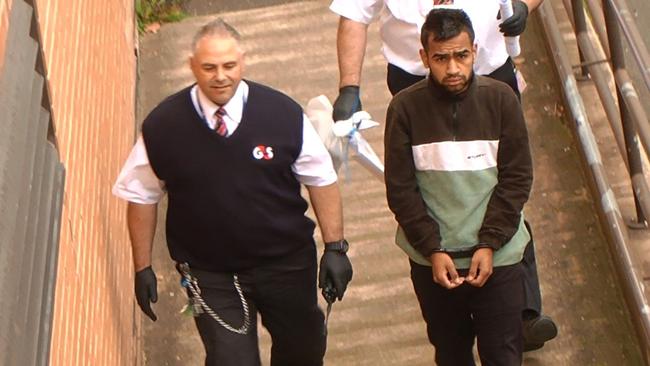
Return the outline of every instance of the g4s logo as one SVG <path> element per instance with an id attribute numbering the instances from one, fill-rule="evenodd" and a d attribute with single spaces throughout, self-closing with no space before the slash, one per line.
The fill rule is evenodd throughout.
<path id="1" fill-rule="evenodd" d="M 258 160 L 262 159 L 266 160 L 270 160 L 274 157 L 273 148 L 269 146 L 268 147 L 263 145 L 257 145 L 253 150 L 253 157 Z"/>

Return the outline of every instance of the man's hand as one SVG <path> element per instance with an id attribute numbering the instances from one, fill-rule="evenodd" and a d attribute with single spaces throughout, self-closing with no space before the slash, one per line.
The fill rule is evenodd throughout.
<path id="1" fill-rule="evenodd" d="M 464 278 L 459 276 L 452 259 L 447 253 L 438 252 L 440 253 L 433 253 L 430 258 L 432 266 L 433 281 L 438 284 L 448 289 L 452 289 L 458 287 L 464 282 Z"/>
<path id="2" fill-rule="evenodd" d="M 360 87 L 355 85 L 350 85 L 339 88 L 339 95 L 335 101 L 333 107 L 333 118 L 334 122 L 348 119 L 356 112 L 361 110 L 360 91 Z"/>
<path id="3" fill-rule="evenodd" d="M 520 0 L 513 0 L 512 4 L 513 8 L 513 15 L 502 22 L 499 26 L 500 30 L 505 36 L 512 37 L 517 36 L 523 33 L 525 29 L 528 15 L 529 13 L 528 5 L 524 2 Z"/>
<path id="4" fill-rule="evenodd" d="M 488 279 L 492 273 L 493 267 L 493 248 L 479 248 L 473 254 L 469 271 L 466 280 L 470 285 L 477 287 L 482 287 Z"/>
<path id="5" fill-rule="evenodd" d="M 135 293 L 137 302 L 141 309 L 150 319 L 156 322 L 157 318 L 150 306 L 150 302 L 155 303 L 157 302 L 157 280 L 154 272 L 151 266 L 149 266 L 135 273 Z"/>
<path id="6" fill-rule="evenodd" d="M 330 282 L 333 286 L 336 294 L 335 295 L 338 300 L 341 301 L 348 284 L 352 278 L 353 272 L 350 261 L 345 252 L 331 251 L 326 250 L 323 254 L 320 261 L 320 270 L 319 274 L 318 287 L 322 289 L 326 288 Z"/>

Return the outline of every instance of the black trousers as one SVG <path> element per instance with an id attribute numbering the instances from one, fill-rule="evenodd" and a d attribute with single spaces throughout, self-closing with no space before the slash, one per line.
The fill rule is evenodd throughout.
<path id="1" fill-rule="evenodd" d="M 241 335 L 230 331 L 221 326 L 209 315 L 204 313 L 194 319 L 206 351 L 205 366 L 260 366 L 257 329 L 257 314 L 259 313 L 264 327 L 269 331 L 272 340 L 271 359 L 271 366 L 322 366 L 326 347 L 326 338 L 324 326 L 324 315 L 317 303 L 316 276 L 317 269 L 315 248 L 308 248 L 279 262 L 237 273 L 242 290 L 249 306 L 251 324 L 247 335 Z M 224 320 L 236 329 L 243 325 L 243 311 L 240 299 L 234 287 L 232 273 L 203 272 L 193 269 L 192 274 L 197 277 L 202 296 L 210 307 Z"/>
<path id="2" fill-rule="evenodd" d="M 534 242 L 532 239 L 532 231 L 527 222 L 526 224 L 531 235 L 531 240 L 526 247 L 522 261 L 522 265 L 525 294 L 526 294 L 523 315 L 524 319 L 529 319 L 538 317 L 542 312 L 541 292 L 540 292 L 534 247 Z M 388 88 L 393 95 L 405 88 L 425 78 L 425 76 L 413 75 L 394 65 L 388 63 L 387 78 Z M 502 66 L 487 76 L 506 83 L 515 91 L 516 95 L 520 98 L 513 62 L 509 59 Z"/>
<path id="3" fill-rule="evenodd" d="M 411 261 L 411 278 L 427 327 L 428 338 L 435 348 L 435 361 L 438 366 L 475 366 L 472 349 L 476 336 L 479 356 L 483 366 L 521 366 L 523 349 L 521 313 L 524 299 L 521 276 L 521 264 L 493 268 L 493 273 L 483 287 L 477 288 L 466 283 L 451 291 L 433 282 L 431 267 L 420 265 Z M 459 275 L 467 276 L 468 270 L 460 270 Z"/>

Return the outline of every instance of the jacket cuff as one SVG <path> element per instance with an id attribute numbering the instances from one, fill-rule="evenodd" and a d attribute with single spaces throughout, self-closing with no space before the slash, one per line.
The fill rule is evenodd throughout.
<path id="1" fill-rule="evenodd" d="M 426 258 L 429 258 L 434 252 L 439 251 L 440 251 L 441 247 L 440 244 L 436 245 L 432 243 L 428 243 L 425 245 L 420 246 L 416 248 L 415 248 L 418 252 Z"/>
<path id="2" fill-rule="evenodd" d="M 479 236 L 479 244 L 487 246 L 491 248 L 495 251 L 499 250 L 504 244 L 504 241 L 502 237 L 493 233 L 480 233 Z"/>

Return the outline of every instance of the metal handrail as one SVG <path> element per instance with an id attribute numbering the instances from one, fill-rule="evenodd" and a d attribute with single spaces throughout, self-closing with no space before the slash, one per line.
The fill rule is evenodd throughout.
<path id="1" fill-rule="evenodd" d="M 615 11 L 612 4 L 604 2 L 603 9 L 611 58 L 611 62 L 617 89 L 618 104 L 621 112 L 626 143 L 626 150 L 629 162 L 629 171 L 634 190 L 638 221 L 645 223 L 645 218 L 650 216 L 649 204 L 650 194 L 647 189 L 647 183 L 643 175 L 643 168 L 638 145 L 635 130 L 640 134 L 642 144 L 645 148 L 646 154 L 650 153 L 650 124 L 648 124 L 648 118 L 636 92 L 632 80 L 627 72 L 625 64 L 624 48 L 619 35 L 619 27 L 614 16 Z"/>
<path id="2" fill-rule="evenodd" d="M 631 16 L 626 0 L 602 0 L 610 4 L 616 18 L 624 33 L 629 44 L 635 59 L 640 69 L 647 88 L 650 90 L 650 54 L 643 40 L 634 20 Z"/>
<path id="3" fill-rule="evenodd" d="M 608 236 L 614 262 L 622 280 L 622 287 L 632 315 L 643 352 L 644 359 L 647 366 L 650 359 L 650 310 L 636 264 L 628 247 L 629 240 L 625 223 L 606 175 L 593 133 L 590 126 L 586 110 L 579 92 L 571 63 L 568 58 L 568 53 L 551 5 L 548 1 L 543 3 L 538 10 L 564 91 L 564 97 L 573 117 L 575 134 L 581 147 L 588 166 L 596 196 L 600 199 L 598 207 L 601 218 L 606 222 L 603 226 Z M 628 76 L 624 72 L 623 61 L 619 52 L 620 40 L 609 34 L 617 31 L 610 26 L 608 33 L 608 43 L 614 45 L 611 49 L 612 61 L 616 61 L 616 65 L 612 65 L 619 90 L 619 103 L 622 107 L 620 120 L 624 125 L 625 142 L 630 146 L 637 146 L 634 137 L 634 124 L 630 121 L 640 116 L 634 117 L 625 94 L 629 85 L 620 83 Z M 593 46 L 586 36 L 586 28 L 579 28 L 581 20 L 580 13 L 576 19 L 576 33 L 583 57 L 588 57 Z M 638 203 L 647 210 L 647 196 L 639 195 L 638 187 L 646 185 L 641 172 L 633 172 L 632 161 L 629 167 L 632 175 L 631 179 L 636 196 L 640 196 Z M 571 8 L 576 12 L 584 11 L 583 1 L 572 1 Z M 627 156 L 636 159 L 640 157 L 637 149 L 635 157 L 633 149 L 626 148 Z M 606 76 L 597 71 L 591 76 L 600 78 Z M 600 99 L 613 101 L 610 91 L 610 98 Z M 591 17 L 592 21 L 598 21 L 598 17 Z M 607 13 L 601 19 L 608 19 Z M 638 123 L 647 123 L 647 119 Z"/>
<path id="4" fill-rule="evenodd" d="M 603 34 L 599 34 L 602 49 L 610 57 L 611 68 L 606 64 L 598 62 L 603 57 L 596 52 L 597 47 L 589 35 L 584 5 L 582 0 L 564 0 L 564 5 L 572 14 L 571 20 L 576 34 L 577 43 L 584 66 L 592 77 L 593 81 L 615 137 L 618 147 L 629 173 L 635 195 L 635 203 L 637 210 L 637 222 L 643 226 L 647 223 L 645 218 L 650 217 L 650 190 L 646 181 L 643 177 L 643 170 L 639 147 L 635 137 L 638 131 L 641 142 L 645 148 L 646 153 L 650 153 L 650 124 L 629 76 L 626 70 L 617 24 L 612 22 L 611 11 L 607 11 L 603 14 L 603 8 L 596 9 L 593 0 L 589 7 L 592 22 L 595 29 L 608 30 Z M 618 90 L 616 95 L 612 95 L 609 84 L 613 74 Z M 604 45 L 602 36 L 606 37 Z M 599 9 L 601 13 L 593 13 Z"/>
<path id="5" fill-rule="evenodd" d="M 576 35 L 584 66 L 592 77 L 595 86 L 604 109 L 609 121 L 620 152 L 622 153 L 626 164 L 628 164 L 627 157 L 624 153 L 626 149 L 620 114 L 610 90 L 608 77 L 609 69 L 606 63 L 596 62 L 600 59 L 595 48 L 591 43 L 587 30 L 586 19 L 582 10 L 582 0 L 564 0 L 565 8 L 571 9 L 574 15 L 571 19 Z"/>

